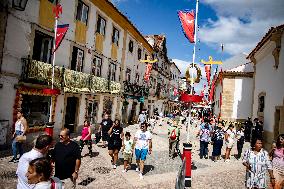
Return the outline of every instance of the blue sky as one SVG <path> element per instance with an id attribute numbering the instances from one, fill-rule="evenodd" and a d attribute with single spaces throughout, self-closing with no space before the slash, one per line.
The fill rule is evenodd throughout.
<path id="1" fill-rule="evenodd" d="M 225 60 L 241 53 L 249 54 L 250 52 L 266 33 L 271 26 L 276 26 L 284 23 L 284 1 L 280 0 L 227 0 L 200 0 L 199 7 L 198 25 L 201 27 L 198 33 L 198 38 L 201 42 L 197 44 L 196 59 L 196 63 L 203 59 L 207 59 L 210 54 L 215 60 Z M 174 60 L 181 70 L 185 70 L 187 66 L 192 60 L 193 45 L 184 36 L 177 14 L 177 10 L 191 9 L 195 9 L 196 1 L 190 0 L 111 0 L 115 5 L 138 29 L 143 35 L 154 34 L 165 34 L 167 39 L 168 57 Z M 224 43 L 224 52 L 221 52 L 220 43 Z"/>

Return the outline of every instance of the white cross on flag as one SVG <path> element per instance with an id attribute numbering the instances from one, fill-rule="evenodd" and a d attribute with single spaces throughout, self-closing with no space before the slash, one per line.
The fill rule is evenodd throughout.
<path id="1" fill-rule="evenodd" d="M 185 36 L 189 39 L 190 43 L 194 43 L 194 32 L 195 34 L 194 27 L 194 23 L 195 15 L 194 17 L 194 12 L 193 10 L 191 11 L 178 11 L 178 15 L 184 32 Z"/>

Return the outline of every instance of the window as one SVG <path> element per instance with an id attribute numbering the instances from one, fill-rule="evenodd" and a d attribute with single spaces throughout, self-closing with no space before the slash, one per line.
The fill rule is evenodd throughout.
<path id="1" fill-rule="evenodd" d="M 89 7 L 80 0 L 78 2 L 77 10 L 77 14 L 76 19 L 86 24 L 87 26 L 88 16 Z"/>
<path id="2" fill-rule="evenodd" d="M 98 77 L 101 77 L 102 60 L 101 58 L 95 56 L 95 58 L 93 60 L 92 74 Z"/>
<path id="3" fill-rule="evenodd" d="M 53 38 L 50 36 L 38 31 L 35 31 L 34 45 L 33 50 L 33 57 L 31 57 L 35 60 L 41 61 L 47 63 L 51 63 L 52 51 Z"/>
<path id="4" fill-rule="evenodd" d="M 131 76 L 131 69 L 127 68 L 126 71 L 126 79 L 129 83 L 130 82 Z"/>
<path id="5" fill-rule="evenodd" d="M 112 41 L 114 43 L 118 46 L 119 42 L 119 32 L 114 26 L 113 28 Z"/>
<path id="6" fill-rule="evenodd" d="M 260 96 L 259 99 L 259 105 L 258 112 L 264 112 L 265 102 L 265 96 Z"/>
<path id="7" fill-rule="evenodd" d="M 105 35 L 105 31 L 106 23 L 105 19 L 103 19 L 99 14 L 97 22 L 97 27 L 96 32 L 102 35 Z"/>
<path id="8" fill-rule="evenodd" d="M 140 60 L 142 56 L 142 51 L 139 47 L 138 49 L 138 53 L 137 51 L 138 55 L 138 60 Z"/>
<path id="9" fill-rule="evenodd" d="M 155 77 L 154 79 L 153 82 L 154 80 L 153 85 L 153 89 L 156 89 L 156 83 L 157 81 Z"/>
<path id="10" fill-rule="evenodd" d="M 147 56 L 149 55 L 145 54 L 145 60 L 147 60 Z"/>
<path id="11" fill-rule="evenodd" d="M 58 0 L 47 0 L 53 4 L 56 4 L 54 5 L 58 4 Z"/>
<path id="12" fill-rule="evenodd" d="M 112 63 L 110 63 L 109 66 L 109 80 L 114 81 L 116 80 L 116 64 Z"/>
<path id="13" fill-rule="evenodd" d="M 135 78 L 136 85 L 137 84 L 139 84 L 140 78 L 140 77 L 139 73 L 136 73 Z"/>
<path id="14" fill-rule="evenodd" d="M 129 42 L 129 52 L 133 53 L 131 52 L 133 52 L 133 41 L 131 39 Z"/>
<path id="15" fill-rule="evenodd" d="M 84 51 L 74 46 L 73 49 L 72 55 L 71 66 L 71 70 L 75 70 L 76 71 L 81 72 L 83 68 L 84 52 Z"/>

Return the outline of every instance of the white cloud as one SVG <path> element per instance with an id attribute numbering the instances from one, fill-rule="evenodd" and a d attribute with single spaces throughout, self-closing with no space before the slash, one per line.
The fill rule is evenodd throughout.
<path id="1" fill-rule="evenodd" d="M 220 49 L 220 44 L 223 43 L 225 52 L 234 55 L 243 52 L 249 53 L 261 39 L 270 28 L 270 27 L 284 24 L 284 13 L 283 9 L 284 5 L 284 1 L 282 0 L 243 0 L 204 0 L 203 2 L 211 6 L 216 12 L 218 20 L 214 21 L 209 18 L 207 24 L 201 26 L 199 34 L 201 42 L 203 42 L 216 49 Z"/>

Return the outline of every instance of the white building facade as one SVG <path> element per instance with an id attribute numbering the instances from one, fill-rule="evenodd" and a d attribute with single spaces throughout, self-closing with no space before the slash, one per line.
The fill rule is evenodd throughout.
<path id="1" fill-rule="evenodd" d="M 283 48 L 284 44 L 284 24 L 276 27 L 272 27 L 255 48 L 249 55 L 248 57 L 254 64 L 255 73 L 254 76 L 253 109 L 253 117 L 256 118 L 256 117 L 263 121 L 264 125 L 264 136 L 266 147 L 270 147 L 273 141 L 279 134 L 284 133 L 284 65 L 284 52 Z"/>

